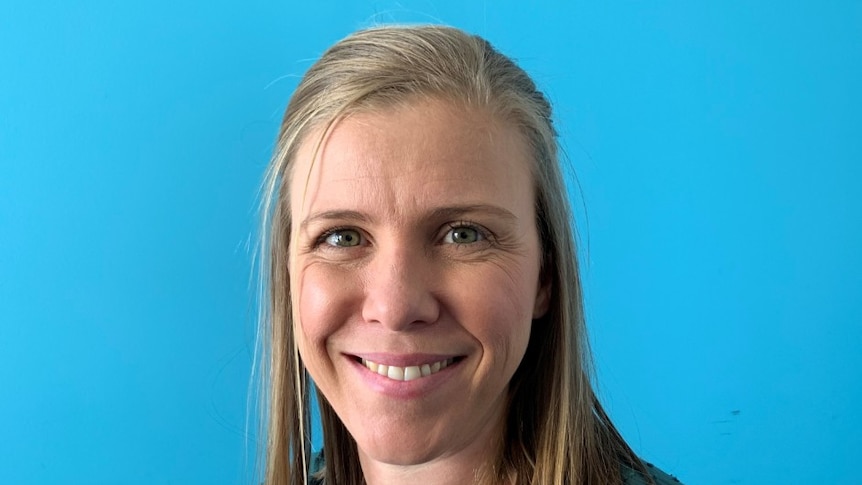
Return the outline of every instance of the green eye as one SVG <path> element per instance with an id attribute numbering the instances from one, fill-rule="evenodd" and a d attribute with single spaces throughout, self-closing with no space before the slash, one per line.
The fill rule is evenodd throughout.
<path id="1" fill-rule="evenodd" d="M 351 247 L 358 246 L 361 241 L 361 236 L 357 230 L 343 229 L 345 230 L 337 230 L 332 232 L 326 236 L 325 241 L 328 245 L 336 247 Z"/>
<path id="2" fill-rule="evenodd" d="M 454 226 L 449 230 L 444 238 L 444 242 L 458 244 L 468 244 L 477 242 L 483 240 L 484 236 L 476 228 L 468 226 Z"/>

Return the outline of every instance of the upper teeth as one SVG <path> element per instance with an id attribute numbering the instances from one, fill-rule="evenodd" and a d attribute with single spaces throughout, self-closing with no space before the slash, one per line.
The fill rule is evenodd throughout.
<path id="1" fill-rule="evenodd" d="M 403 381 L 408 381 L 429 376 L 442 370 L 452 363 L 454 359 L 446 359 L 430 364 L 425 364 L 418 366 L 399 367 L 390 365 L 381 364 L 362 358 L 361 362 L 371 371 L 394 380 Z"/>

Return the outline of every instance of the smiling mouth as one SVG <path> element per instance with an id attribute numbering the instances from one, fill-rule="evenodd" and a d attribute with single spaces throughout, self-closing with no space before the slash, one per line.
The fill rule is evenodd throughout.
<path id="1" fill-rule="evenodd" d="M 392 380 L 399 381 L 410 381 L 430 376 L 461 360 L 461 357 L 446 359 L 428 364 L 424 364 L 417 366 L 412 366 L 402 367 L 390 365 L 380 364 L 364 358 L 358 359 L 362 364 L 372 372 Z"/>

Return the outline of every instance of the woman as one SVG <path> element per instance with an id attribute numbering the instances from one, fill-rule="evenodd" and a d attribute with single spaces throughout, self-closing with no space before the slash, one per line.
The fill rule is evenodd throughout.
<path id="1" fill-rule="evenodd" d="M 264 211 L 270 304 L 264 320 L 268 430 L 265 472 L 267 485 L 312 483 L 341 484 L 441 483 L 574 484 L 663 483 L 671 478 L 641 463 L 613 426 L 592 391 L 571 217 L 559 165 L 550 105 L 525 72 L 482 39 L 445 26 L 375 28 L 357 33 L 336 44 L 306 73 L 287 107 L 269 176 Z M 309 376 L 317 388 L 323 431 L 323 452 L 310 456 Z"/>

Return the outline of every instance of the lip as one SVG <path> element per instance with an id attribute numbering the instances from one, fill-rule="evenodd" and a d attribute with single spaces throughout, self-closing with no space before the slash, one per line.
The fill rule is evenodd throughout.
<path id="1" fill-rule="evenodd" d="M 464 357 L 463 355 L 451 354 L 423 354 L 425 353 L 409 354 L 375 353 L 370 353 L 344 354 L 357 360 L 364 359 L 372 361 L 381 364 L 401 367 L 416 366 L 420 366 L 424 364 L 430 364 L 449 359 L 459 359 Z"/>
<path id="2" fill-rule="evenodd" d="M 426 397 L 437 391 L 455 376 L 459 372 L 466 357 L 462 355 L 363 353 L 361 354 L 344 354 L 345 358 L 360 380 L 372 390 L 387 397 L 405 400 L 418 399 Z M 453 363 L 432 375 L 408 381 L 401 381 L 390 379 L 373 372 L 360 362 L 362 358 L 382 364 L 403 367 L 427 364 L 451 358 L 455 359 Z"/>

